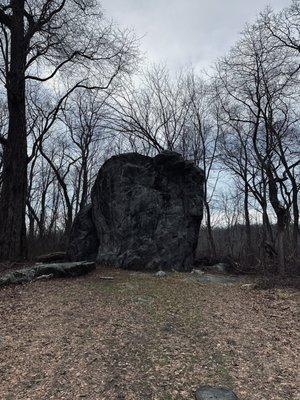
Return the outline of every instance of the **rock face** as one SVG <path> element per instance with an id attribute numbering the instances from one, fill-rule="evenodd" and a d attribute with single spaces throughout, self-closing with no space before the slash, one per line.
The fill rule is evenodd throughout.
<path id="1" fill-rule="evenodd" d="M 74 259 L 78 259 L 79 255 L 91 252 L 85 246 L 83 238 L 93 236 L 92 229 L 84 231 L 80 226 L 89 224 L 82 224 L 80 219 L 91 220 L 96 230 L 98 243 L 97 259 L 98 263 L 130 269 L 141 269 L 152 270 L 173 268 L 179 270 L 189 270 L 194 263 L 194 252 L 197 242 L 199 230 L 203 212 L 203 172 L 191 163 L 184 160 L 179 154 L 172 152 L 163 152 L 153 158 L 132 153 L 114 156 L 105 163 L 100 170 L 92 191 L 92 204 L 90 217 L 84 216 L 78 216 L 73 228 L 70 247 L 79 249 Z"/>
<path id="2" fill-rule="evenodd" d="M 71 230 L 69 242 L 69 247 L 67 255 L 69 259 L 73 261 L 86 260 L 95 260 L 97 255 L 99 242 L 98 242 L 97 233 L 92 218 L 92 209 L 91 205 L 84 207 L 78 214 L 75 219 Z"/>

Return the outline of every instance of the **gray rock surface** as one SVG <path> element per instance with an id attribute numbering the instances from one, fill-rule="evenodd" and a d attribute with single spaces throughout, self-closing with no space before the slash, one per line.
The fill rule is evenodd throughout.
<path id="1" fill-rule="evenodd" d="M 166 272 L 159 270 L 161 271 L 159 271 L 154 275 L 157 277 L 163 277 L 167 276 Z"/>
<path id="2" fill-rule="evenodd" d="M 224 388 L 215 388 L 207 386 L 203 386 L 198 389 L 195 396 L 196 400 L 238 400 L 237 396 L 236 396 L 232 390 Z"/>
<path id="3" fill-rule="evenodd" d="M 194 269 L 190 272 L 193 274 L 201 275 L 205 274 L 205 271 L 204 271 L 200 269 Z"/>
<path id="4" fill-rule="evenodd" d="M 95 226 L 93 222 L 92 213 L 92 206 L 88 205 L 79 212 L 76 217 L 73 224 L 70 235 L 69 242 L 69 246 L 67 254 L 69 260 L 73 261 L 80 260 L 95 260 L 97 255 L 99 245 Z"/>
<path id="5" fill-rule="evenodd" d="M 92 271 L 95 267 L 95 262 L 90 262 L 82 261 L 80 262 L 62 263 L 40 264 L 33 266 L 34 267 L 25 268 L 8 273 L 0 277 L 0 287 L 5 286 L 11 284 L 18 284 L 27 283 L 42 277 L 52 278 L 73 277 L 84 275 Z"/>
<path id="6" fill-rule="evenodd" d="M 92 191 L 92 221 L 95 226 L 99 243 L 97 255 L 97 261 L 104 265 L 109 265 L 132 269 L 156 270 L 161 268 L 166 269 L 189 270 L 194 262 L 194 253 L 197 242 L 199 229 L 203 213 L 203 172 L 190 162 L 185 161 L 179 154 L 172 152 L 163 152 L 153 158 L 133 153 L 124 154 L 112 157 L 101 167 Z M 84 244 L 76 234 L 76 230 L 80 232 L 83 239 L 90 234 L 88 230 L 84 231 L 74 226 L 71 238 L 71 248 L 75 246 L 80 251 L 71 251 L 75 259 L 79 259 L 79 255 L 88 253 Z"/>

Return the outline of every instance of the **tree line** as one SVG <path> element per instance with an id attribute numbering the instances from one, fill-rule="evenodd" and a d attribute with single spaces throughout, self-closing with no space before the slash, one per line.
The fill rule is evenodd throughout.
<path id="1" fill-rule="evenodd" d="M 212 259 L 227 255 L 260 269 L 267 268 L 282 274 L 295 267 L 299 258 L 299 136 L 300 5 L 297 0 L 281 11 L 263 10 L 254 23 L 246 25 L 238 40 L 227 54 L 216 62 L 209 74 L 203 75 L 188 67 L 175 74 L 159 64 L 143 71 L 137 41 L 132 32 L 121 30 L 102 13 L 100 4 L 94 0 L 11 0 L 0 4 L 1 93 L 0 112 L 0 186 L 0 259 L 14 259 L 28 256 L 28 244 L 57 237 L 64 243 L 76 214 L 89 202 L 89 193 L 98 170 L 104 160 L 114 154 L 133 151 L 151 155 L 165 149 L 177 151 L 203 169 L 206 177 L 204 189 L 204 231 L 200 233 L 200 242 L 208 244 L 201 251 Z"/>

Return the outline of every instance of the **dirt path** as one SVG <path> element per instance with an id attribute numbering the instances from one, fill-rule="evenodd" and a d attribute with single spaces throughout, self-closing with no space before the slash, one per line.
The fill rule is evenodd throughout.
<path id="1" fill-rule="evenodd" d="M 297 394 L 297 358 L 299 338 L 296 321 L 296 293 L 291 290 L 257 291 L 244 288 L 240 282 L 230 285 L 219 285 L 200 283 L 192 274 L 172 274 L 162 279 L 151 275 L 115 270 L 99 269 L 87 277 L 70 280 L 41 281 L 22 286 L 0 289 L 0 400 L 73 400 L 77 399 L 100 400 L 166 400 L 193 399 L 196 387 L 202 384 L 222 385 L 232 387 L 242 400 L 299 400 Z M 112 282 L 98 279 L 102 275 L 115 276 Z"/>

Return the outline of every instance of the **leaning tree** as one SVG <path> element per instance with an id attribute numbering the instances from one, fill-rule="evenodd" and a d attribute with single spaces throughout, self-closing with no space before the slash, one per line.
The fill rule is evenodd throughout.
<path id="1" fill-rule="evenodd" d="M 26 99 L 30 81 L 35 81 L 61 93 L 59 104 L 71 93 L 78 88 L 94 89 L 107 88 L 120 73 L 126 71 L 135 52 L 134 40 L 129 32 L 121 32 L 105 19 L 97 0 L 8 0 L 0 2 L 0 65 L 1 81 L 6 89 L 8 109 L 8 129 L 6 134 L 0 137 L 3 154 L 2 179 L 0 198 L 0 259 L 15 259 L 26 255 L 26 228 L 25 217 L 27 193 L 27 171 L 29 162 L 27 137 L 28 133 L 26 113 Z M 61 84 L 63 75 L 65 84 Z"/>

